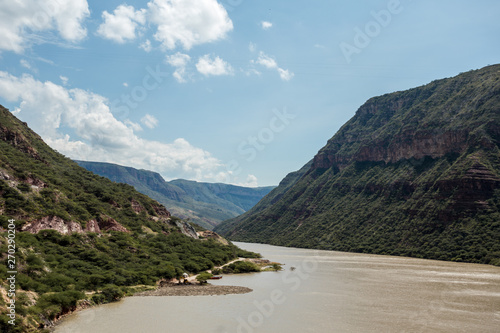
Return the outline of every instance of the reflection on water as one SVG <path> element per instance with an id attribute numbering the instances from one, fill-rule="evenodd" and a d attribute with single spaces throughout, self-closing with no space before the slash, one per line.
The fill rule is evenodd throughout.
<path id="1" fill-rule="evenodd" d="M 120 302 L 86 310 L 70 317 L 57 327 L 56 333 L 77 332 L 81 333 L 174 332 L 198 331 L 220 333 L 287 332 L 498 332 L 500 325 L 500 268 L 491 266 L 445 262 L 386 256 L 367 255 L 277 247 L 259 244 L 237 243 L 240 247 L 263 254 L 267 259 L 284 263 L 285 271 L 243 275 L 226 276 L 212 284 L 239 285 L 255 289 L 252 293 L 239 295 L 184 297 L 130 297 Z"/>

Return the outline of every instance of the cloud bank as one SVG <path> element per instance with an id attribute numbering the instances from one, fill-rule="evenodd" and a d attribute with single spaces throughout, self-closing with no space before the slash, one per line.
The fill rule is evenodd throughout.
<path id="1" fill-rule="evenodd" d="M 225 181 L 231 177 L 221 162 L 205 150 L 195 147 L 183 138 L 179 138 L 170 143 L 146 140 L 135 134 L 141 127 L 129 120 L 116 120 L 109 107 L 107 99 L 97 94 L 80 89 L 69 89 L 48 81 L 42 82 L 26 74 L 19 77 L 0 71 L 0 96 L 10 102 L 19 102 L 19 107 L 14 111 L 20 119 L 29 122 L 30 127 L 39 134 L 52 147 L 67 156 L 74 159 L 115 163 L 160 172 L 166 179 L 177 178 L 195 179 L 201 181 Z M 158 120 L 150 115 L 146 115 L 140 120 L 146 127 L 153 128 L 158 125 Z"/>
<path id="2" fill-rule="evenodd" d="M 36 38 L 36 34 L 45 31 L 57 31 L 60 37 L 69 42 L 79 42 L 87 36 L 87 30 L 83 25 L 83 21 L 90 16 L 87 0 L 17 0 L 13 1 L 0 1 L 0 37 L 0 50 L 11 51 L 18 53 L 22 53 L 26 47 L 29 47 L 32 40 Z"/>

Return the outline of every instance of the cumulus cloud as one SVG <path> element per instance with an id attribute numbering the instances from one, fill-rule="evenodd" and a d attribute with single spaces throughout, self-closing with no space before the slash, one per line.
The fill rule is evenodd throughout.
<path id="1" fill-rule="evenodd" d="M 148 114 L 146 114 L 141 120 L 142 123 L 147 127 L 151 129 L 156 128 L 159 122 L 157 118 L 152 115 Z"/>
<path id="2" fill-rule="evenodd" d="M 135 131 L 139 130 L 138 125 L 126 120 L 120 121 L 113 116 L 107 99 L 91 92 L 79 89 L 69 89 L 51 82 L 41 82 L 29 75 L 17 77 L 0 71 L 0 96 L 9 102 L 19 104 L 16 108 L 17 116 L 27 122 L 52 147 L 70 158 L 115 163 L 156 171 L 168 178 L 179 177 L 204 181 L 212 181 L 221 175 L 227 173 L 221 162 L 205 150 L 195 147 L 183 138 L 179 138 L 170 143 L 147 140 L 138 136 Z"/>
<path id="3" fill-rule="evenodd" d="M 262 29 L 267 30 L 269 29 L 274 25 L 270 22 L 266 21 L 262 21 L 261 24 Z"/>
<path id="4" fill-rule="evenodd" d="M 41 38 L 34 38 L 34 34 L 45 31 L 57 30 L 60 36 L 67 41 L 74 42 L 80 41 L 87 36 L 87 31 L 83 25 L 83 21 L 90 15 L 87 0 L 18 0 L 14 1 L 0 1 L 0 37 L 0 50 L 12 51 L 18 53 L 22 53 L 32 39 L 38 40 Z"/>
<path id="5" fill-rule="evenodd" d="M 289 81 L 294 77 L 294 73 L 290 72 L 289 70 L 285 70 L 281 68 L 279 68 L 277 69 L 281 79 L 284 81 Z"/>
<path id="6" fill-rule="evenodd" d="M 258 185 L 258 178 L 254 175 L 251 174 L 247 176 L 246 182 L 242 184 L 242 186 L 249 187 L 257 187 Z"/>
<path id="7" fill-rule="evenodd" d="M 102 37 L 106 39 L 112 40 L 118 43 L 123 43 L 136 39 L 136 31 L 139 25 L 144 25 L 146 22 L 146 10 L 142 9 L 136 11 L 133 6 L 125 5 L 119 5 L 111 14 L 105 11 L 102 14 L 104 21 L 98 28 L 97 33 Z"/>
<path id="8" fill-rule="evenodd" d="M 141 43 L 139 47 L 144 50 L 144 51 L 148 53 L 151 52 L 152 48 L 151 42 L 148 38 L 145 42 Z"/>
<path id="9" fill-rule="evenodd" d="M 274 69 L 278 68 L 277 62 L 271 57 L 265 54 L 265 53 L 261 51 L 258 58 L 255 62 L 256 63 L 261 65 L 269 69 Z"/>
<path id="10" fill-rule="evenodd" d="M 260 65 L 265 67 L 269 69 L 276 70 L 280 76 L 280 78 L 284 81 L 289 81 L 294 77 L 294 73 L 288 70 L 289 69 L 284 69 L 279 67 L 278 64 L 274 58 L 268 55 L 261 51 L 257 60 L 252 60 L 251 63 Z"/>
<path id="11" fill-rule="evenodd" d="M 233 70 L 230 64 L 229 64 L 217 56 L 214 58 L 207 54 L 199 58 L 199 59 L 196 65 L 197 70 L 202 74 L 206 76 L 215 75 L 213 76 L 229 75 L 233 74 Z"/>
<path id="12" fill-rule="evenodd" d="M 176 68 L 176 69 L 173 74 L 173 75 L 176 80 L 181 83 L 186 82 L 185 76 L 186 74 L 186 67 L 189 62 L 190 62 L 191 58 L 189 55 L 178 52 L 175 54 L 166 56 L 166 60 L 165 61 L 172 66 Z"/>
<path id="13" fill-rule="evenodd" d="M 153 0 L 148 3 L 148 10 L 150 22 L 158 27 L 154 37 L 167 49 L 174 49 L 179 45 L 188 50 L 197 45 L 216 41 L 225 38 L 228 32 L 233 29 L 233 24 L 223 6 L 215 0 Z"/>

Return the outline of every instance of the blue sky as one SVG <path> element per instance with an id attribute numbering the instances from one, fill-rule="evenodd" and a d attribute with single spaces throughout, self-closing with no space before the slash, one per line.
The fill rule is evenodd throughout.
<path id="1" fill-rule="evenodd" d="M 469 1 L 391 0 L 377 1 L 205 0 L 96 1 L 92 0 L 19 0 L 0 2 L 0 102 L 41 135 L 49 145 L 71 158 L 115 163 L 159 172 L 167 179 L 183 178 L 209 182 L 223 182 L 250 186 L 277 185 L 286 174 L 300 168 L 319 150 L 368 98 L 425 84 L 431 81 L 500 62 L 500 2 L 492 0 Z"/>

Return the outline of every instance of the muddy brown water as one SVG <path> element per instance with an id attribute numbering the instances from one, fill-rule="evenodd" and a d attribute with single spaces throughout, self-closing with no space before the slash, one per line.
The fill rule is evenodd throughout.
<path id="1" fill-rule="evenodd" d="M 265 258 L 283 263 L 285 269 L 280 272 L 267 272 L 254 274 L 225 276 L 211 284 L 243 286 L 253 289 L 252 293 L 239 295 L 207 296 L 129 297 L 120 302 L 85 310 L 68 317 L 56 328 L 55 333 L 112 333 L 143 332 L 147 333 L 184 332 L 242 333 L 265 332 L 273 333 L 288 332 L 468 332 L 500 332 L 500 267 L 426 260 L 399 257 L 368 255 L 278 247 L 259 244 L 237 243 L 242 248 L 261 253 Z"/>

